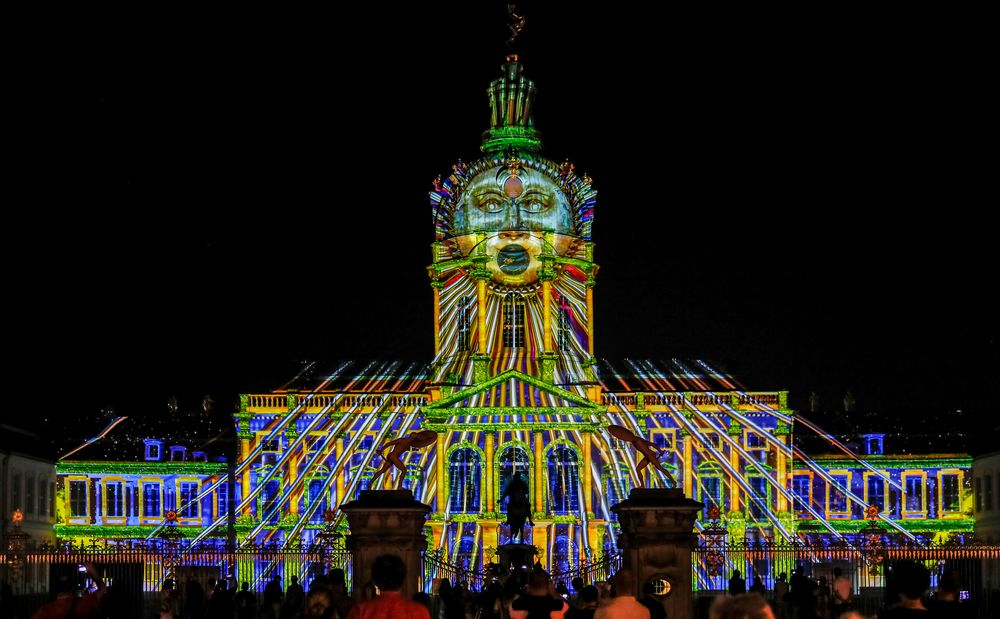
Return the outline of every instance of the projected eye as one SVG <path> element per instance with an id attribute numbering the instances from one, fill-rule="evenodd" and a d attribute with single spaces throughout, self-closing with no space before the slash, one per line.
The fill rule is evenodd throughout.
<path id="1" fill-rule="evenodd" d="M 500 194 L 489 193 L 477 196 L 476 201 L 477 207 L 482 210 L 491 213 L 496 213 L 502 211 L 505 205 L 505 198 Z"/>
<path id="2" fill-rule="evenodd" d="M 548 209 L 550 205 L 550 201 L 549 197 L 538 193 L 530 193 L 521 200 L 521 206 L 526 212 L 533 213 L 539 213 Z"/>

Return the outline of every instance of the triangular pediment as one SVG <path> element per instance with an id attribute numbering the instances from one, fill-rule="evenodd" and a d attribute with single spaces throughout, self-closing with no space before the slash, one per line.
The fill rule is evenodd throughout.
<path id="1" fill-rule="evenodd" d="M 429 405 L 426 410 L 450 410 L 464 408 L 517 408 L 540 409 L 565 408 L 574 410 L 569 412 L 581 412 L 581 409 L 598 409 L 597 405 L 579 393 L 550 383 L 515 369 L 509 369 L 480 383 L 473 385 L 449 395 Z"/>

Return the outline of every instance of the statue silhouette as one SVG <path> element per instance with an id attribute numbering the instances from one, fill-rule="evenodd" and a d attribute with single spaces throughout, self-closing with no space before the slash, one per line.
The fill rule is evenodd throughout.
<path id="1" fill-rule="evenodd" d="M 406 465 L 402 462 L 401 457 L 406 451 L 413 449 L 419 449 L 433 444 L 437 438 L 437 433 L 429 430 L 423 430 L 382 444 L 378 451 L 381 452 L 392 446 L 391 451 L 383 457 L 383 464 L 373 475 L 370 482 L 370 487 L 374 488 L 376 480 L 384 473 L 394 466 L 401 472 L 398 479 L 397 488 L 401 488 L 407 471 Z"/>
<path id="2" fill-rule="evenodd" d="M 512 542 L 515 538 L 520 537 L 521 543 L 524 543 L 523 530 L 526 521 L 532 525 L 534 525 L 530 512 L 531 506 L 528 497 L 529 488 L 526 481 L 522 479 L 519 473 L 515 473 L 505 490 L 501 498 L 501 505 L 508 498 L 505 524 L 510 527 L 510 538 Z"/>
<path id="3" fill-rule="evenodd" d="M 606 428 L 610 435 L 620 440 L 627 442 L 633 446 L 644 457 L 636 464 L 636 471 L 637 475 L 641 474 L 642 470 L 651 464 L 665 475 L 674 488 L 677 484 L 671 473 L 660 462 L 657 455 L 651 450 L 655 449 L 661 452 L 665 450 L 653 443 L 634 434 L 626 428 L 616 425 L 611 425 Z"/>

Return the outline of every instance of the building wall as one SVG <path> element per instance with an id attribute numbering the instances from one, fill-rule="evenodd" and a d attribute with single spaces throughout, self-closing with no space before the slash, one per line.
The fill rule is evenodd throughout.
<path id="1" fill-rule="evenodd" d="M 2 516 L 0 538 L 6 548 L 6 533 L 14 510 L 19 509 L 24 517 L 20 529 L 31 536 L 37 542 L 54 542 L 56 476 L 54 462 L 14 452 L 0 452 L 0 477 L 2 477 Z"/>
<path id="2" fill-rule="evenodd" d="M 974 496 L 975 530 L 978 538 L 993 543 L 1000 542 L 1000 494 L 1000 450 L 975 458 L 972 465 L 973 490 Z"/>

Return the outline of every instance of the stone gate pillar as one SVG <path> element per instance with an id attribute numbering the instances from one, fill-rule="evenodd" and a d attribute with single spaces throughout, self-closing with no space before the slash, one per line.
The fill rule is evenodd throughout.
<path id="1" fill-rule="evenodd" d="M 358 599 L 364 586 L 371 578 L 371 567 L 378 556 L 385 554 L 393 554 L 399 556 L 405 564 L 407 573 L 402 592 L 409 599 L 418 591 L 422 568 L 421 552 L 426 549 L 426 540 L 423 529 L 427 515 L 432 511 L 429 506 L 415 500 L 410 490 L 379 490 L 375 491 L 363 491 L 359 499 L 341 505 L 341 510 L 346 514 L 350 531 L 346 541 L 346 548 L 351 551 L 353 559 L 352 595 Z"/>
<path id="2" fill-rule="evenodd" d="M 611 507 L 618 517 L 622 535 L 620 542 L 623 558 L 622 566 L 631 570 L 636 578 L 637 596 L 641 597 L 642 584 L 653 579 L 664 579 L 670 584 L 670 592 L 663 601 L 668 617 L 693 617 L 692 575 L 691 556 L 697 538 L 693 530 L 697 512 L 703 508 L 703 504 L 685 497 L 680 489 L 650 489 L 636 488 L 631 491 L 628 499 Z"/>

